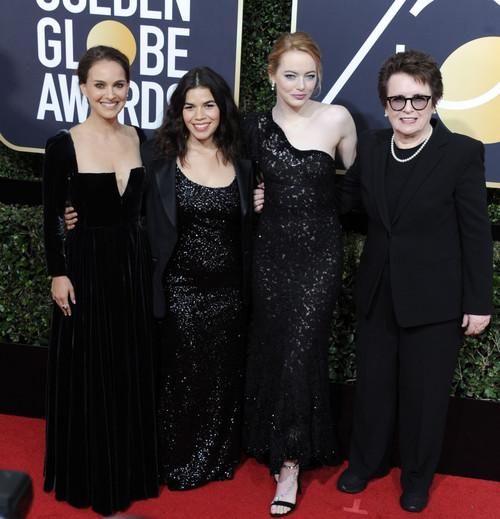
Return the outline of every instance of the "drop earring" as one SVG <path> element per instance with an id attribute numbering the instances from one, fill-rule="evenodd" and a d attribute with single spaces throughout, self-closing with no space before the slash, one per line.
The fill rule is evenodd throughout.
<path id="1" fill-rule="evenodd" d="M 271 81 L 271 88 L 273 92 L 275 89 L 275 82 L 273 81 Z"/>

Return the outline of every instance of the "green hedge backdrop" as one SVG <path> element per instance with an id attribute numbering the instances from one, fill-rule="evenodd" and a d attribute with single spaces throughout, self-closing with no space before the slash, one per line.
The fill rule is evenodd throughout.
<path id="1" fill-rule="evenodd" d="M 48 342 L 51 303 L 49 278 L 45 274 L 41 228 L 42 208 L 0 204 L 0 342 L 6 342 L 45 346 Z M 252 111 L 268 109 L 273 105 L 273 95 L 266 75 L 267 57 L 271 44 L 281 32 L 289 30 L 291 15 L 291 0 L 245 0 L 243 26 L 240 107 L 242 114 Z M 495 274 L 495 312 L 490 327 L 479 337 L 465 338 L 454 380 L 452 395 L 500 401 L 500 242 L 495 242 L 494 264 Z M 364 236 L 359 234 L 344 233 L 345 268 L 342 293 L 332 320 L 330 343 L 330 377 L 333 382 L 355 382 L 355 321 L 352 297 L 352 290 Z M 13 151 L 0 143 L 0 177 L 40 182 L 42 163 L 42 156 Z M 488 191 L 490 215 L 493 224 L 500 224 L 500 190 L 490 190 Z"/>

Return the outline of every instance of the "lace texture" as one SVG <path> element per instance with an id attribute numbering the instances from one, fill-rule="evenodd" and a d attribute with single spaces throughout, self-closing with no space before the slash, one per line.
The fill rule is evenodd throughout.
<path id="1" fill-rule="evenodd" d="M 296 149 L 289 143 L 280 127 L 273 121 L 271 112 L 252 114 L 243 122 L 247 149 L 265 183 L 265 202 L 256 234 L 252 283 L 253 309 L 246 379 L 244 445 L 247 453 L 261 462 L 269 463 L 271 474 L 278 473 L 285 459 L 298 460 L 302 468 L 310 468 L 323 463 L 335 464 L 337 446 L 330 402 L 327 355 L 329 330 L 333 309 L 339 293 L 342 273 L 342 246 L 340 225 L 334 206 L 335 165 L 331 156 L 321 151 Z"/>

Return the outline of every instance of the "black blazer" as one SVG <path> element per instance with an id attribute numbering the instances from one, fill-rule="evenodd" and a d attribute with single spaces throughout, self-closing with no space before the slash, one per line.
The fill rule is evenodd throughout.
<path id="1" fill-rule="evenodd" d="M 144 165 L 148 174 L 149 184 L 146 202 L 146 216 L 147 230 L 153 261 L 153 310 L 154 316 L 160 318 L 166 314 L 166 305 L 162 283 L 162 279 L 165 268 L 173 252 L 178 237 L 177 224 L 177 211 L 175 185 L 176 161 L 165 159 L 164 155 L 156 149 L 153 140 L 148 140 L 143 144 L 141 151 Z M 240 194 L 241 212 L 241 238 L 243 261 L 243 273 L 244 303 L 248 309 L 250 298 L 250 277 L 252 242 L 253 214 L 253 182 L 251 162 L 246 160 L 238 160 L 235 165 L 236 175 Z"/>
<path id="2" fill-rule="evenodd" d="M 356 281 L 355 296 L 358 311 L 365 315 L 369 312 L 384 268 L 388 267 L 397 322 L 404 327 L 433 323 L 459 318 L 463 313 L 487 315 L 492 313 L 493 272 L 491 226 L 487 210 L 483 143 L 465 136 L 449 132 L 441 123 L 433 120 L 434 133 L 418 158 L 413 171 L 402 191 L 391 222 L 386 201 L 385 170 L 390 151 L 391 129 L 368 132 L 360 136 L 356 160 L 336 188 L 340 212 L 345 212 L 362 203 L 368 215 L 368 231 Z"/>

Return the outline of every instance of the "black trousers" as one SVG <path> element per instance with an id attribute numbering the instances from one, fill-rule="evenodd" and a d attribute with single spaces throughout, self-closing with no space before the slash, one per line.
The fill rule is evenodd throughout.
<path id="1" fill-rule="evenodd" d="M 387 466 L 395 428 L 398 420 L 401 464 L 401 483 L 403 490 L 411 492 L 427 491 L 431 485 L 440 454 L 452 379 L 462 339 L 461 319 L 415 327 L 401 328 L 395 318 L 389 275 L 384 275 L 369 316 L 358 316 L 356 361 L 357 369 L 356 395 L 349 461 L 349 467 L 358 477 L 368 478 Z"/>

